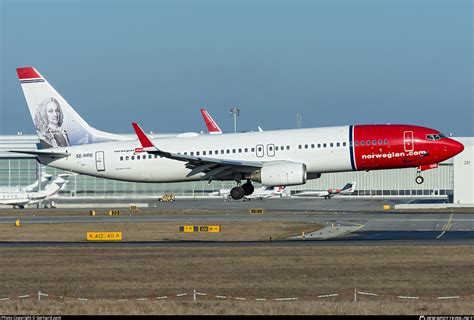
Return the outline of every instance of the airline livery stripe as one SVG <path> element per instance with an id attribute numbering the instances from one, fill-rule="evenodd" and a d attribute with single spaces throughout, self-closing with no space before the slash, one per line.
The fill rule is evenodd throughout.
<path id="1" fill-rule="evenodd" d="M 354 126 L 350 124 L 349 129 L 349 144 L 350 156 L 351 166 L 353 171 L 356 171 L 356 169 L 354 161 L 354 152 L 353 148 L 354 148 L 353 134 L 353 130 Z"/>

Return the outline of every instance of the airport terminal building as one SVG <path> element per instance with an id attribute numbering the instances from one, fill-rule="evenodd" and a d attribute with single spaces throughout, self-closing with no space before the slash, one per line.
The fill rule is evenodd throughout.
<path id="1" fill-rule="evenodd" d="M 330 188 L 341 188 L 348 182 L 356 181 L 357 185 L 356 189 L 352 196 L 357 197 L 445 197 L 456 203 L 474 203 L 474 178 L 473 155 L 474 137 L 455 138 L 465 145 L 465 150 L 454 158 L 440 164 L 439 168 L 422 172 L 424 183 L 419 185 L 415 183 L 416 168 L 335 173 L 323 174 L 320 179 L 308 180 L 305 185 L 288 187 L 288 191 L 292 193 L 298 190 L 326 190 Z M 178 196 L 206 196 L 211 192 L 231 187 L 235 184 L 230 181 L 221 182 L 215 181 L 209 184 L 205 181 L 199 182 L 164 183 L 140 183 L 117 181 L 83 175 L 77 175 L 69 178 L 69 182 L 61 193 L 61 197 L 125 197 L 129 198 L 152 197 L 158 197 L 165 193 L 174 193 Z M 24 186 L 36 181 L 41 173 L 60 174 L 60 170 L 38 164 L 33 156 L 8 152 L 8 150 L 35 150 L 38 139 L 36 135 L 0 135 L 0 186 Z"/>

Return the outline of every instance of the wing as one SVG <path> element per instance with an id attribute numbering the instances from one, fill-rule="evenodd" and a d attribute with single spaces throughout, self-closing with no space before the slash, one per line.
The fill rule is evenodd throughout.
<path id="1" fill-rule="evenodd" d="M 235 179 L 240 181 L 243 174 L 249 174 L 263 167 L 263 162 L 259 161 L 236 160 L 186 155 L 164 151 L 155 146 L 137 123 L 131 123 L 143 148 L 143 150 L 151 154 L 156 154 L 162 157 L 184 162 L 185 162 L 185 167 L 192 170 L 187 174 L 187 178 L 204 172 L 204 176 L 200 180 L 207 180 L 210 182 L 213 180 Z"/>

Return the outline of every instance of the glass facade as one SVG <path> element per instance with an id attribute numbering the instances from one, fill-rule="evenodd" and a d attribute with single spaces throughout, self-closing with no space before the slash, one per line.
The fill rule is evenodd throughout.
<path id="1" fill-rule="evenodd" d="M 326 190 L 330 188 L 341 188 L 348 182 L 356 181 L 356 189 L 352 196 L 444 196 L 453 190 L 453 166 L 449 165 L 443 165 L 436 169 L 423 172 L 425 181 L 422 185 L 415 184 L 416 168 L 406 169 L 384 170 L 365 172 L 348 172 L 323 174 L 320 179 L 310 180 L 304 185 L 288 187 L 287 191 L 293 193 L 297 190 Z M 209 184 L 205 181 L 174 183 L 139 183 L 118 181 L 82 175 L 76 175 L 69 178 L 69 182 L 61 192 L 61 196 L 82 197 L 150 197 L 159 196 L 165 193 L 174 193 L 179 196 L 205 196 L 209 193 L 221 189 L 234 187 L 235 183 L 231 181 L 215 181 Z M 37 171 L 40 167 L 41 172 L 56 175 L 64 171 L 38 164 L 33 158 L 0 158 L 0 186 L 25 186 L 37 180 Z M 255 184 L 256 188 L 261 185 Z"/>

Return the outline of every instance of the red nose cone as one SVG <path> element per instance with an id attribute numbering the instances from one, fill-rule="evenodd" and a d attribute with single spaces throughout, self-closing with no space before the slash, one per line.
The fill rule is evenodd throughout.
<path id="1" fill-rule="evenodd" d="M 460 153 L 464 150 L 464 145 L 457 141 L 453 139 L 447 138 L 445 144 L 446 142 L 446 147 L 450 156 L 451 157 L 452 157 Z"/>

